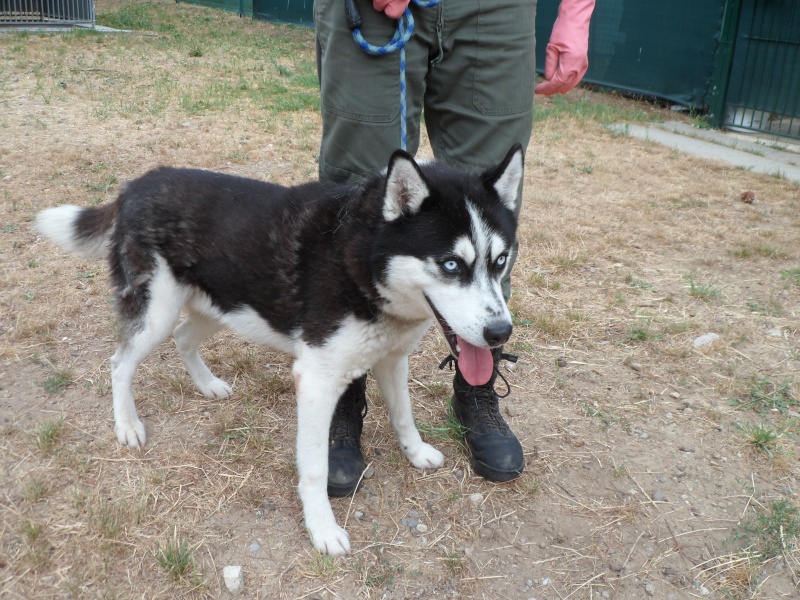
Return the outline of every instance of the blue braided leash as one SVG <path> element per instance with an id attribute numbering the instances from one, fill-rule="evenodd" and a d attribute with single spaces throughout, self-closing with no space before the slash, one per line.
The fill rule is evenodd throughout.
<path id="1" fill-rule="evenodd" d="M 406 151 L 407 145 L 407 113 L 406 90 L 406 66 L 405 47 L 407 42 L 414 33 L 414 20 L 411 12 L 407 7 L 397 22 L 397 28 L 390 42 L 383 46 L 376 46 L 369 43 L 365 40 L 361 32 L 361 20 L 354 2 L 346 2 L 348 22 L 353 33 L 354 40 L 359 48 L 366 53 L 373 56 L 382 56 L 399 50 L 399 56 L 400 128 L 401 148 Z M 422 7 L 432 7 L 439 4 L 441 0 L 410 0 L 416 5 Z"/>

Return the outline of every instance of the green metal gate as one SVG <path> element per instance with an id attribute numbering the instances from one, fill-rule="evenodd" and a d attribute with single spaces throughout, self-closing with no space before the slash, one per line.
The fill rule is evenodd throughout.
<path id="1" fill-rule="evenodd" d="M 742 0 L 725 103 L 724 125 L 730 128 L 739 128 L 800 138 L 800 2 L 796 0 Z"/>
<path id="2" fill-rule="evenodd" d="M 304 25 L 309 27 L 313 27 L 313 0 L 252 0 L 253 4 L 253 14 L 254 18 L 277 22 Z"/>

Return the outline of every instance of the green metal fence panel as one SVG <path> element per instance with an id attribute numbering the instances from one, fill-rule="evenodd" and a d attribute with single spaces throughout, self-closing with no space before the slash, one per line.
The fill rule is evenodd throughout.
<path id="1" fill-rule="evenodd" d="M 175 0 L 237 13 L 241 16 L 251 16 L 258 19 L 274 22 L 301 25 L 313 28 L 313 0 Z"/>
<path id="2" fill-rule="evenodd" d="M 237 13 L 241 16 L 252 16 L 253 12 L 253 0 L 176 0 L 176 2 L 183 2 Z"/>
<path id="3" fill-rule="evenodd" d="M 268 20 L 268 21 L 301 25 L 313 27 L 313 0 L 252 0 L 253 4 L 253 16 L 258 19 Z"/>
<path id="4" fill-rule="evenodd" d="M 800 137 L 800 3 L 796 0 L 742 0 L 741 14 L 726 99 L 726 112 L 724 122 L 725 126 L 795 137 Z"/>
<path id="5" fill-rule="evenodd" d="M 667 2 L 660 0 L 607 0 L 597 2 L 590 26 L 590 65 L 584 81 L 635 93 L 659 97 L 687 106 L 702 106 L 714 67 L 714 53 L 722 22 L 726 0 L 674 0 Z M 537 7 L 537 68 L 543 72 L 546 43 L 556 17 L 559 0 L 539 0 Z"/>

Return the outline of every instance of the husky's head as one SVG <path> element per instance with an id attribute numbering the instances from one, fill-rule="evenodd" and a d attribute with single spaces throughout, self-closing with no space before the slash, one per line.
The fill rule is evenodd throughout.
<path id="1" fill-rule="evenodd" d="M 471 175 L 439 163 L 418 164 L 406 152 L 398 151 L 391 158 L 386 175 L 383 200 L 383 225 L 377 247 L 381 275 L 377 287 L 386 304 L 384 309 L 400 317 L 413 319 L 423 315 L 433 316 L 459 363 L 459 369 L 471 385 L 482 385 L 488 381 L 493 371 L 492 349 L 506 343 L 512 331 L 512 320 L 501 291 L 501 281 L 510 263 L 510 254 L 517 224 L 514 216 L 523 169 L 522 146 L 515 145 L 500 164 L 480 175 Z"/>

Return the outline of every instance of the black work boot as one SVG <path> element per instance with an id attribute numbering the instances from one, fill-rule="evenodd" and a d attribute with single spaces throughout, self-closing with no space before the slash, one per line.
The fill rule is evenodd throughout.
<path id="1" fill-rule="evenodd" d="M 479 475 L 491 481 L 502 482 L 513 480 L 522 474 L 525 464 L 521 444 L 501 415 L 498 401 L 500 396 L 493 390 L 498 373 L 498 364 L 501 358 L 516 361 L 516 356 L 503 354 L 502 347 L 493 350 L 494 370 L 490 379 L 485 385 L 473 386 L 467 383 L 456 365 L 456 374 L 454 378 L 454 392 L 451 403 L 452 415 L 466 430 L 465 439 L 471 454 L 470 460 L 473 470 Z"/>
<path id="2" fill-rule="evenodd" d="M 331 422 L 329 434 L 327 494 L 336 498 L 347 496 L 355 492 L 366 465 L 361 449 L 360 439 L 363 427 L 363 419 L 367 412 L 366 392 L 366 374 L 351 383 L 339 399 Z"/>

